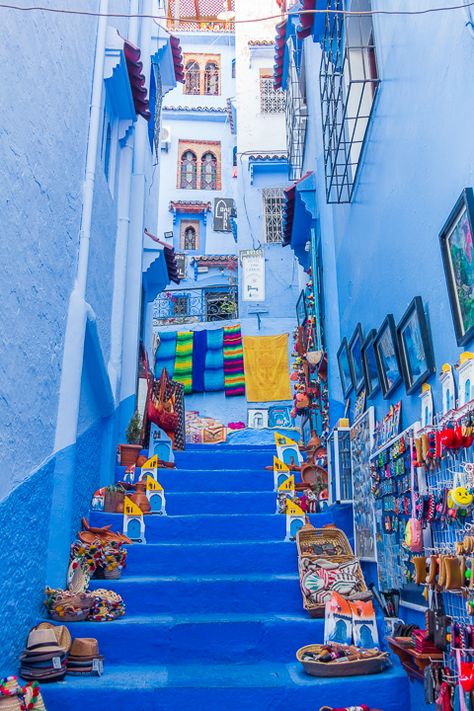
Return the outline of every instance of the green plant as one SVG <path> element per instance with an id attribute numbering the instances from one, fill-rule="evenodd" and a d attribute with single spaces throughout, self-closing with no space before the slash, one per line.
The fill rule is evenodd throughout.
<path id="1" fill-rule="evenodd" d="M 126 437 L 129 444 L 140 444 L 141 432 L 141 424 L 140 417 L 138 411 L 131 417 L 126 433 Z"/>

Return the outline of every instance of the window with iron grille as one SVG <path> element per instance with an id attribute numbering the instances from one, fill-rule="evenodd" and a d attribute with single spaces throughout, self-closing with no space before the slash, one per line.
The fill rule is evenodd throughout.
<path id="1" fill-rule="evenodd" d="M 214 62 L 207 62 L 204 73 L 204 94 L 209 95 L 219 95 L 219 70 L 218 65 Z"/>
<path id="2" fill-rule="evenodd" d="M 358 173 L 362 152 L 379 82 L 375 53 L 374 34 L 371 11 L 371 0 L 352 0 L 350 11 L 366 14 L 343 15 L 335 13 L 327 13 L 320 71 L 320 91 L 327 203 L 351 202 Z M 345 0 L 331 0 L 331 10 L 346 10 Z"/>
<path id="3" fill-rule="evenodd" d="M 270 70 L 261 70 L 260 77 L 260 105 L 262 113 L 281 113 L 285 111 L 285 103 L 286 95 L 284 90 L 280 89 L 275 89 L 273 81 L 273 76 Z"/>
<path id="4" fill-rule="evenodd" d="M 184 85 L 183 92 L 188 95 L 198 95 L 201 93 L 200 84 L 200 71 L 199 64 L 195 61 L 191 61 L 186 64 L 185 71 L 185 81 Z"/>
<path id="5" fill-rule="evenodd" d="M 182 220 L 180 224 L 180 250 L 189 250 L 194 251 L 198 249 L 199 245 L 199 222 L 197 221 Z"/>
<path id="6" fill-rule="evenodd" d="M 303 74 L 301 80 L 301 71 L 304 64 L 302 56 L 300 56 L 300 74 L 297 65 L 297 55 L 298 51 L 294 44 L 293 38 L 291 36 L 288 41 L 288 51 L 289 61 L 286 106 L 286 131 L 289 168 L 289 180 L 297 180 L 302 177 L 302 172 L 306 132 L 307 118 L 306 94 Z"/>
<path id="7" fill-rule="evenodd" d="M 172 304 L 172 317 L 183 317 L 188 316 L 189 312 L 189 299 L 187 295 L 179 295 L 173 297 Z"/>
<path id="8" fill-rule="evenodd" d="M 180 175 L 180 187 L 183 189 L 196 189 L 197 185 L 197 159 L 196 155 L 193 151 L 189 150 L 184 152 L 181 158 Z"/>
<path id="9" fill-rule="evenodd" d="M 205 293 L 205 319 L 207 322 L 234 319 L 238 317 L 238 308 L 235 289 L 224 289 L 220 291 L 210 291 Z"/>
<path id="10" fill-rule="evenodd" d="M 201 163 L 201 189 L 210 190 L 217 190 L 217 160 L 215 155 L 211 152 L 207 152 L 202 156 Z"/>
<path id="11" fill-rule="evenodd" d="M 284 200 L 284 192 L 282 188 L 266 188 L 262 190 L 264 223 L 264 241 L 267 243 L 276 243 L 280 244 L 282 241 L 282 227 Z"/>

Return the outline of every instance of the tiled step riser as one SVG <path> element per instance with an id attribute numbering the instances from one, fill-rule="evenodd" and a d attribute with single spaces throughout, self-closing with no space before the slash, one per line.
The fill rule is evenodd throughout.
<path id="1" fill-rule="evenodd" d="M 240 452 L 236 450 L 230 453 L 225 453 L 225 451 L 215 451 L 211 452 L 191 451 L 180 453 L 176 453 L 176 466 L 180 469 L 205 469 L 209 470 L 224 469 L 245 469 L 258 470 L 272 464 L 274 455 L 276 455 L 276 449 L 272 450 L 260 450 L 249 452 L 244 450 Z"/>
<path id="2" fill-rule="evenodd" d="M 170 614 L 177 613 L 201 613 L 206 610 L 215 613 L 235 612 L 292 614 L 301 612 L 302 602 L 298 579 L 290 579 L 270 578 L 266 580 L 199 580 L 173 579 L 167 580 L 148 578 L 141 582 L 127 578 L 117 581 L 107 581 L 106 587 L 119 593 L 125 601 L 128 614 L 138 615 L 160 613 Z M 91 589 L 104 587 L 104 581 L 91 581 Z"/>
<path id="3" fill-rule="evenodd" d="M 297 554 L 295 544 L 290 542 L 268 543 L 252 543 L 232 544 L 172 545 L 134 544 L 128 547 L 127 567 L 123 574 L 124 578 L 136 575 L 165 575 L 172 576 L 186 574 L 230 574 L 234 573 L 277 574 L 285 573 L 292 574 L 297 570 Z"/>
<path id="4" fill-rule="evenodd" d="M 158 474 L 158 479 L 163 486 L 166 492 L 212 492 L 226 492 L 273 491 L 273 472 L 262 469 L 255 471 L 243 468 L 237 468 L 233 470 L 227 468 L 217 471 L 212 471 L 193 468 L 188 470 L 180 470 L 159 469 Z M 115 472 L 115 478 L 117 482 L 125 480 L 125 467 L 117 466 Z M 136 478 L 140 478 L 141 470 L 139 467 L 136 471 Z"/>
<path id="5" fill-rule="evenodd" d="M 240 686 L 227 686 L 224 680 L 220 686 L 193 686 L 192 679 L 186 684 L 174 685 L 171 673 L 164 669 L 159 686 L 144 676 L 142 689 L 107 688 L 103 691 L 97 690 L 98 680 L 91 679 L 89 684 L 76 688 L 70 688 L 70 681 L 44 687 L 44 696 L 48 711 L 63 711 L 67 708 L 72 710 L 103 711 L 108 708 L 112 711 L 149 711 L 184 711 L 188 709 L 195 711 L 240 711 L 289 711 L 296 708 L 315 711 L 324 705 L 341 707 L 365 703 L 371 708 L 387 711 L 398 711 L 409 708 L 408 682 L 405 676 L 382 680 L 379 676 L 361 676 L 348 679 L 334 679 L 330 685 L 319 679 L 306 677 L 297 685 L 291 682 L 274 686 L 259 685 L 245 686 L 245 667 L 242 673 L 243 678 Z M 130 667 L 129 675 L 142 675 L 143 669 Z M 219 669 L 216 668 L 215 685 L 219 683 Z M 275 675 L 281 667 L 276 666 Z"/>
<path id="6" fill-rule="evenodd" d="M 167 516 L 149 515 L 145 516 L 145 535 L 147 543 L 182 542 L 197 542 L 202 541 L 231 542 L 261 540 L 284 540 L 286 532 L 285 516 L 274 514 L 237 515 L 227 515 L 221 516 L 209 514 L 201 516 Z M 109 514 L 94 512 L 90 518 L 91 525 L 98 526 L 111 525 L 114 531 L 123 530 L 123 516 L 116 514 Z"/>
<path id="7" fill-rule="evenodd" d="M 259 492 L 200 492 L 186 493 L 168 492 L 166 499 L 166 508 L 168 515 L 216 514 L 259 513 L 274 513 L 276 509 L 276 493 L 269 491 Z"/>
<path id="8" fill-rule="evenodd" d="M 296 621 L 257 622 L 253 621 L 192 623 L 188 622 L 177 623 L 172 620 L 155 623 L 141 620 L 135 624 L 134 618 L 129 616 L 127 620 L 107 624 L 99 623 L 76 623 L 68 626 L 73 636 L 98 638 L 101 653 L 105 656 L 107 665 L 123 663 L 125 654 L 128 664 L 141 664 L 145 659 L 147 664 L 172 664 L 181 659 L 184 663 L 198 658 L 204 663 L 242 663 L 251 664 L 263 661 L 286 662 L 294 657 L 295 649 L 323 638 L 323 620 L 303 619 Z"/>

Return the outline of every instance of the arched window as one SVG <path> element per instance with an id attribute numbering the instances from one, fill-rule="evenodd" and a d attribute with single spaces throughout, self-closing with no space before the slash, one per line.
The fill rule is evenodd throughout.
<path id="1" fill-rule="evenodd" d="M 199 64 L 195 61 L 190 61 L 186 64 L 185 71 L 185 78 L 184 93 L 190 95 L 198 95 L 201 93 L 200 86 L 200 73 Z"/>
<path id="2" fill-rule="evenodd" d="M 204 94 L 209 95 L 219 95 L 219 70 L 218 65 L 214 62 L 207 62 L 205 67 L 204 80 Z"/>
<path id="3" fill-rule="evenodd" d="M 202 156 L 201 163 L 201 189 L 213 190 L 217 190 L 217 160 L 215 156 L 212 152 L 207 152 Z"/>
<path id="4" fill-rule="evenodd" d="M 184 242 L 183 246 L 185 250 L 197 250 L 197 235 L 196 230 L 193 226 L 189 226 L 185 229 L 184 236 Z"/>
<path id="5" fill-rule="evenodd" d="M 189 150 L 183 153 L 181 157 L 180 182 L 180 187 L 183 189 L 197 189 L 197 160 L 196 155 L 193 151 Z"/>

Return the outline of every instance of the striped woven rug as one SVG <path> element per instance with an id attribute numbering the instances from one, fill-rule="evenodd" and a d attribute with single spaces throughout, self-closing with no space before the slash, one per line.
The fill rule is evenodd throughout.
<path id="1" fill-rule="evenodd" d="M 241 331 L 240 325 L 224 327 L 223 352 L 224 350 L 224 373 L 225 393 L 226 397 L 239 396 L 245 395 L 245 381 L 244 368 L 243 349 Z"/>
<path id="2" fill-rule="evenodd" d="M 176 347 L 176 355 L 174 369 L 173 380 L 180 382 L 184 387 L 184 393 L 188 394 L 192 393 L 192 372 L 193 340 L 193 331 L 177 332 Z"/>

